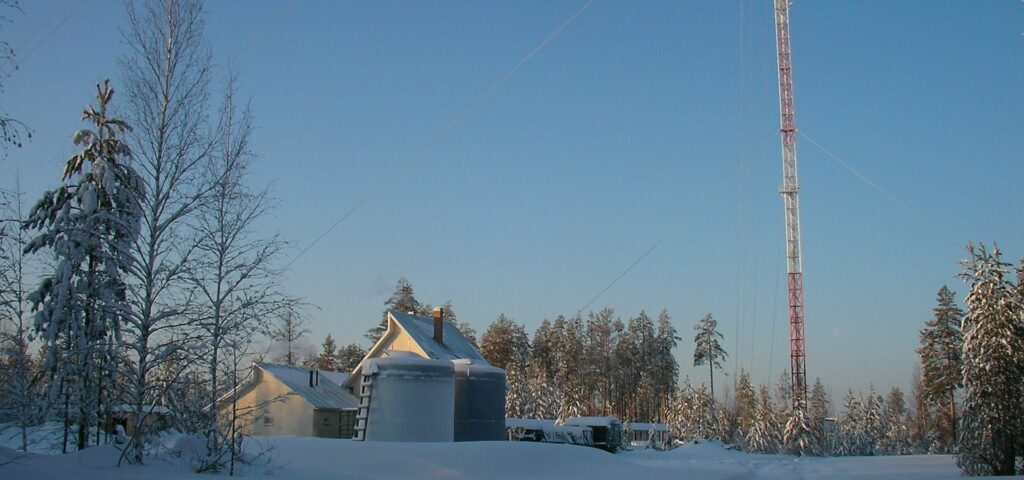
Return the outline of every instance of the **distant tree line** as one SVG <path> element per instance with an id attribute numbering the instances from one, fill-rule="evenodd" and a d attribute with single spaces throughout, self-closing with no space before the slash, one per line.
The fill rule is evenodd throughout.
<path id="1" fill-rule="evenodd" d="M 554 321 L 543 320 L 530 339 L 523 326 L 501 314 L 487 329 L 481 338 L 481 353 L 489 362 L 506 370 L 509 383 L 507 414 L 514 417 L 564 419 L 571 416 L 590 415 L 613 415 L 625 419 L 665 420 L 670 413 L 671 401 L 678 382 L 679 366 L 672 352 L 679 339 L 666 310 L 653 319 L 643 311 L 625 321 L 616 316 L 612 308 L 588 313 L 586 320 L 580 315 L 555 317 Z"/>

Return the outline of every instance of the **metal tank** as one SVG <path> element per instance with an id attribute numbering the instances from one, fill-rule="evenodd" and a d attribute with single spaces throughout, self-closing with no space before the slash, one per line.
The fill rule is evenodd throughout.
<path id="1" fill-rule="evenodd" d="M 435 360 L 425 359 L 414 354 L 394 351 L 390 356 L 370 360 L 364 367 L 364 383 L 369 379 L 372 383 L 372 391 L 369 400 L 364 438 L 370 441 L 442 442 L 453 442 L 455 393 L 453 364 L 447 360 Z"/>
<path id="2" fill-rule="evenodd" d="M 505 439 L 505 404 L 507 385 L 505 371 L 482 362 L 476 363 L 471 360 L 454 360 L 454 385 L 455 389 L 454 402 L 454 441 L 481 441 Z"/>

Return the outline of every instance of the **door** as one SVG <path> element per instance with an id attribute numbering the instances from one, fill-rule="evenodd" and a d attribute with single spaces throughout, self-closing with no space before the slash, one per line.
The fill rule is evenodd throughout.
<path id="1" fill-rule="evenodd" d="M 339 411 L 318 410 L 314 410 L 315 434 L 317 437 L 336 438 L 340 438 L 339 419 Z"/>

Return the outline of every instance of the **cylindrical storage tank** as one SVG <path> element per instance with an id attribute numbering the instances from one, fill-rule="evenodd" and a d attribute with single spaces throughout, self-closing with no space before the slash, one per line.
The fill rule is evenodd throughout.
<path id="1" fill-rule="evenodd" d="M 505 431 L 506 371 L 484 363 L 476 364 L 469 360 L 455 360 L 455 410 L 454 441 L 472 441 L 505 440 Z"/>
<path id="2" fill-rule="evenodd" d="M 450 361 L 425 359 L 414 354 L 396 352 L 389 356 L 369 360 L 363 370 L 364 378 L 372 378 L 372 392 L 370 398 L 364 438 L 371 441 L 453 442 L 454 404 L 454 377 L 453 366 Z"/>

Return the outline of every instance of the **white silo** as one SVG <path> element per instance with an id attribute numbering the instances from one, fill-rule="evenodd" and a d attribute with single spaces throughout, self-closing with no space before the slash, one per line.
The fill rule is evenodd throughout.
<path id="1" fill-rule="evenodd" d="M 454 428 L 454 370 L 451 361 L 425 359 L 409 352 L 390 352 L 389 356 L 368 360 L 363 369 L 363 383 L 369 382 L 372 389 L 369 400 L 364 439 L 374 441 L 444 442 L 453 442 Z"/>
<path id="2" fill-rule="evenodd" d="M 476 363 L 470 360 L 454 360 L 455 389 L 454 436 L 455 441 L 472 441 L 505 440 L 505 405 L 507 385 L 505 371 L 482 362 Z"/>

